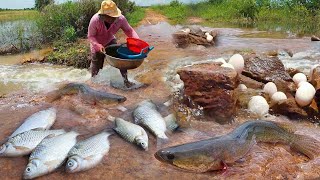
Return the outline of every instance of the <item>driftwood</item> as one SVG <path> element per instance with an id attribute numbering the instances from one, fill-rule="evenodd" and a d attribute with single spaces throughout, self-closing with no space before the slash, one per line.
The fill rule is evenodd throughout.
<path id="1" fill-rule="evenodd" d="M 212 36 L 213 36 L 213 41 L 209 42 L 207 41 L 206 36 L 204 31 L 203 34 L 204 35 L 200 35 L 192 33 L 188 33 L 181 31 L 179 31 L 173 34 L 173 39 L 174 43 L 176 43 L 178 47 L 186 47 L 191 44 L 201 45 L 206 46 L 211 46 L 215 44 L 215 42 L 217 35 L 217 31 L 212 31 L 208 33 Z"/>

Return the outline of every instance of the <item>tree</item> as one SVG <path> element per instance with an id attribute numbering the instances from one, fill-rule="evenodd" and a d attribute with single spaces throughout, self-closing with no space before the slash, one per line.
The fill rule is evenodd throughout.
<path id="1" fill-rule="evenodd" d="M 35 8 L 40 11 L 46 6 L 50 4 L 53 4 L 54 2 L 54 0 L 35 0 Z"/>

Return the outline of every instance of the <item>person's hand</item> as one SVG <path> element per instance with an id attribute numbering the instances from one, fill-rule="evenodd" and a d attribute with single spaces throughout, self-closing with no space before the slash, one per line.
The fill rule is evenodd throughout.
<path id="1" fill-rule="evenodd" d="M 100 52 L 105 54 L 106 52 L 104 47 L 101 47 L 100 50 Z"/>

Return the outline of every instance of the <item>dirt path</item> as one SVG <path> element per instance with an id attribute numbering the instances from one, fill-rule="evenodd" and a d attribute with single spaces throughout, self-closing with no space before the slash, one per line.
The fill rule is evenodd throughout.
<path id="1" fill-rule="evenodd" d="M 166 21 L 167 23 L 168 19 L 166 16 L 165 16 L 157 12 L 156 11 L 149 8 L 147 8 L 146 11 L 145 18 L 139 23 L 139 27 L 141 25 L 156 24 L 160 22 Z"/>

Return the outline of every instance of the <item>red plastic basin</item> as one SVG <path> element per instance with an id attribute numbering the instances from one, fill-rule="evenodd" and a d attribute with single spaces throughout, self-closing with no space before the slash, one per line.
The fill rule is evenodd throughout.
<path id="1" fill-rule="evenodd" d="M 149 45 L 149 44 L 142 40 L 134 38 L 127 38 L 127 46 L 129 50 L 135 53 L 141 53 L 142 50 L 150 46 Z M 144 53 L 146 53 L 145 51 Z M 146 50 L 147 52 L 147 49 Z"/>

